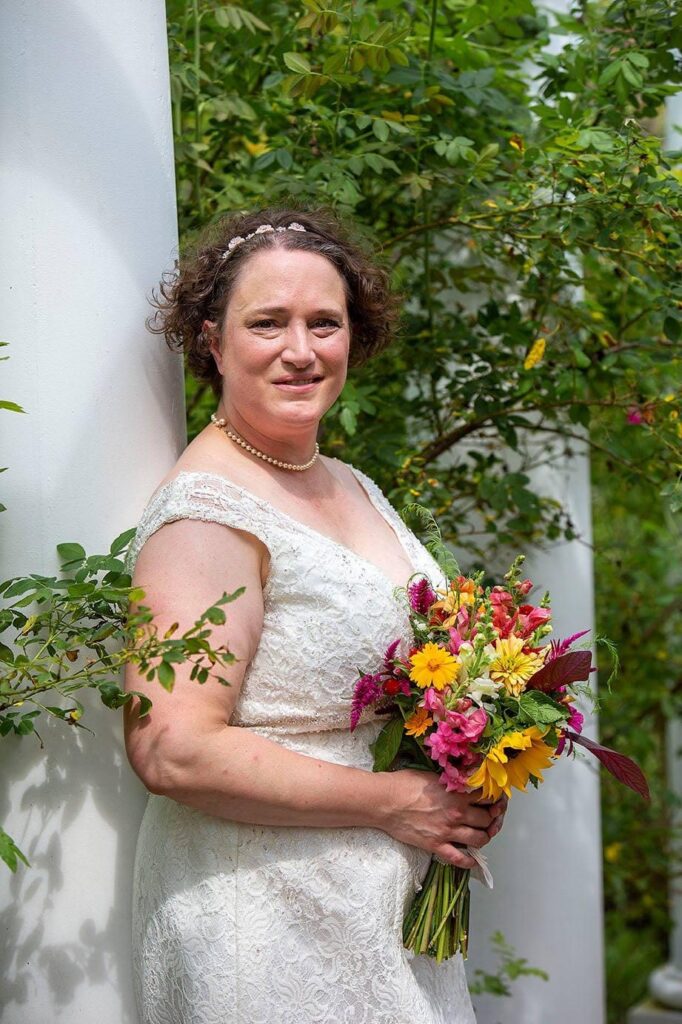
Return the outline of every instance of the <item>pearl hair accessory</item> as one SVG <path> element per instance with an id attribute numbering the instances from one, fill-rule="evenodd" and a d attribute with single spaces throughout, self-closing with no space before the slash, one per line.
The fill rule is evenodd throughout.
<path id="1" fill-rule="evenodd" d="M 221 260 L 230 256 L 234 249 L 244 242 L 259 234 L 275 231 L 280 232 L 291 230 L 305 232 L 307 229 L 302 225 L 293 221 L 290 225 L 274 227 L 269 224 L 262 224 L 253 232 L 244 237 L 240 236 L 234 236 L 229 242 L 227 248 L 221 255 Z"/>
<path id="2" fill-rule="evenodd" d="M 252 446 L 232 431 L 227 426 L 227 420 L 217 418 L 215 414 L 211 414 L 211 421 L 216 427 L 224 431 L 227 437 L 247 451 L 266 462 L 274 466 L 285 470 L 301 472 L 311 468 L 317 459 L 319 454 L 319 445 L 316 441 L 315 447 L 315 451 L 311 459 L 304 464 L 299 465 L 285 462 L 272 457 Z"/>

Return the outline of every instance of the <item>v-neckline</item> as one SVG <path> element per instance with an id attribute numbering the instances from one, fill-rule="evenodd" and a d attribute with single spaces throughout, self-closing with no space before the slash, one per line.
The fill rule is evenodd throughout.
<path id="1" fill-rule="evenodd" d="M 395 583 L 381 567 L 347 545 L 320 531 L 284 511 L 267 499 L 234 482 L 221 474 L 205 471 L 196 471 L 182 470 L 166 484 L 162 490 L 181 477 L 211 477 L 217 479 L 245 495 L 256 503 L 266 507 L 276 516 L 306 533 L 325 542 L 355 559 L 359 563 L 369 567 L 395 590 L 407 585 L 409 574 L 403 585 Z M 394 534 L 405 556 L 413 574 L 419 572 L 414 564 L 414 559 L 401 535 L 359 476 L 360 471 L 350 463 L 344 463 L 351 471 L 370 504 L 378 513 Z"/>

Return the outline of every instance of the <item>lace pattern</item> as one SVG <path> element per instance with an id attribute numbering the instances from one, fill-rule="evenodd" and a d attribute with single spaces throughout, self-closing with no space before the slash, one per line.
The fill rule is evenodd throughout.
<path id="1" fill-rule="evenodd" d="M 401 939 L 402 915 L 428 869 L 428 853 L 398 842 L 379 830 L 254 826 L 217 819 L 163 797 L 151 795 L 141 827 L 136 856 L 134 894 L 134 959 L 137 996 L 142 1024 L 422 1024 L 474 1024 L 461 957 L 440 965 L 404 950 Z M 127 560 L 130 572 L 145 541 L 166 523 L 185 518 L 217 522 L 255 534 L 270 551 L 270 571 L 264 590 L 264 624 L 259 648 L 246 671 L 232 723 L 265 735 L 296 752 L 371 770 L 369 743 L 382 727 L 369 709 L 355 733 L 349 733 L 349 705 L 357 667 L 376 665 L 390 639 L 408 636 L 407 605 L 379 567 L 215 473 L 181 473 L 155 493 L 144 512 Z M 371 501 L 396 532 L 414 569 L 439 578 L 437 566 L 369 477 L 353 469 Z"/>

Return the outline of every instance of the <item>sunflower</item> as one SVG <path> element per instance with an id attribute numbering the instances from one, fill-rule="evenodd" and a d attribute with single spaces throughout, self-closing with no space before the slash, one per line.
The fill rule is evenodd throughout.
<path id="1" fill-rule="evenodd" d="M 468 779 L 468 784 L 475 788 L 482 788 L 484 799 L 495 801 L 504 793 L 509 797 L 512 787 L 525 791 L 530 775 L 543 782 L 542 771 L 552 765 L 553 749 L 543 741 L 544 732 L 540 731 L 536 725 L 523 730 L 510 733 L 502 737 L 488 753 L 480 766 Z"/>
<path id="2" fill-rule="evenodd" d="M 429 714 L 428 709 L 424 707 L 419 707 L 405 722 L 404 728 L 406 734 L 414 736 L 424 735 L 429 726 L 433 724 L 433 719 Z"/>
<path id="3" fill-rule="evenodd" d="M 460 666 L 459 660 L 444 648 L 432 642 L 427 642 L 423 648 L 412 655 L 410 659 L 411 666 L 410 679 L 422 688 L 433 686 L 438 690 L 443 690 L 445 686 L 454 681 L 458 673 Z"/>
<path id="4" fill-rule="evenodd" d="M 543 666 L 546 648 L 542 649 L 543 653 L 523 651 L 525 640 L 513 635 L 505 639 L 499 638 L 495 641 L 494 648 L 495 657 L 489 668 L 489 675 L 494 681 L 502 683 L 510 694 L 517 696 L 525 689 L 527 681 Z"/>

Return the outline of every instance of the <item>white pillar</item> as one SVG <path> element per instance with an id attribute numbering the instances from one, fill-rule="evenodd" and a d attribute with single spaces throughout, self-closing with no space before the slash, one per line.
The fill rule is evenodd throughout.
<path id="1" fill-rule="evenodd" d="M 682 1024 L 682 888 L 673 863 L 671 867 L 670 898 L 672 925 L 668 963 L 655 970 L 649 978 L 649 990 L 656 1003 L 646 1002 L 633 1009 L 628 1016 L 628 1024 Z M 671 718 L 668 723 L 667 734 L 667 765 L 668 787 L 678 798 L 682 797 L 682 723 Z M 665 150 L 671 150 L 682 147 L 682 91 L 666 100 Z M 673 828 L 682 828 L 682 814 L 679 810 L 673 811 Z M 682 844 L 677 840 L 673 844 L 678 862 L 682 854 Z"/>
<path id="2" fill-rule="evenodd" d="M 537 791 L 513 792 L 504 829 L 486 849 L 496 883 L 492 893 L 472 882 L 472 943 L 468 967 L 472 976 L 476 968 L 494 969 L 497 962 L 488 941 L 493 930 L 500 930 L 521 957 L 550 974 L 547 982 L 533 977 L 513 982 L 513 999 L 489 996 L 473 997 L 479 1024 L 571 1024 L 601 1024 L 605 1013 L 599 776 L 595 760 L 560 761 L 545 773 L 545 781 Z M 533 594 L 539 598 L 546 589 L 551 590 L 555 638 L 565 637 L 582 629 L 594 629 L 591 513 L 589 461 L 585 452 L 534 472 L 533 483 L 538 491 L 558 498 L 571 515 L 579 540 L 557 542 L 544 552 L 526 550 L 525 572 L 539 588 Z M 584 734 L 597 738 L 597 723 L 586 718 Z"/>
<path id="3" fill-rule="evenodd" d="M 2 576 L 57 570 L 56 543 L 78 540 L 91 552 L 103 552 L 117 533 L 135 524 L 145 500 L 184 442 L 181 359 L 145 331 L 146 297 L 178 251 L 164 0 L 30 0 L 4 0 L 0 10 L 0 224 L 1 340 L 9 342 L 10 361 L 2 364 L 2 397 L 21 403 L 27 415 L 2 412 L 2 499 L 9 509 L 1 515 Z M 13 877 L 0 863 L 0 985 L 3 1024 L 135 1024 L 131 993 L 129 924 L 132 857 L 145 794 L 124 760 L 119 715 L 93 703 L 84 720 L 97 734 L 44 727 L 45 752 L 31 739 L 0 739 L 0 821 L 29 857 L 31 869 L 21 867 Z"/>

